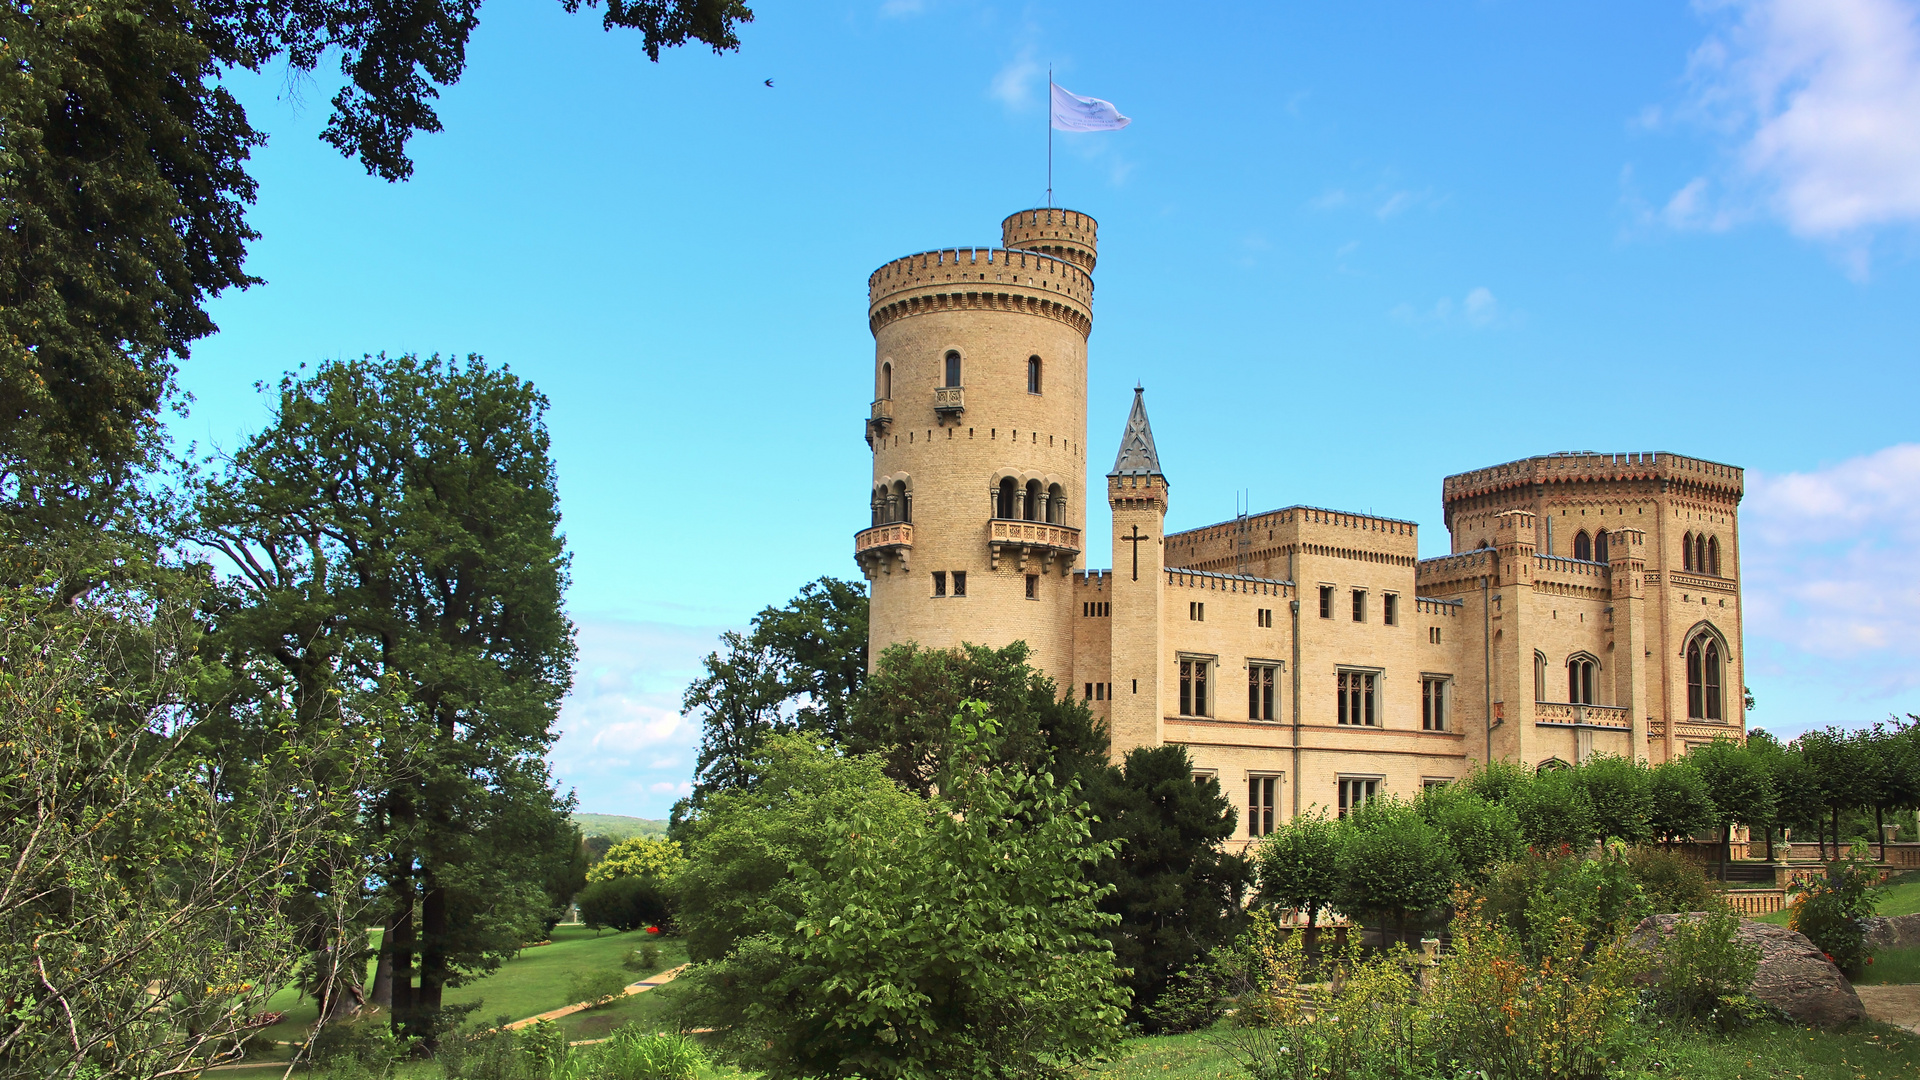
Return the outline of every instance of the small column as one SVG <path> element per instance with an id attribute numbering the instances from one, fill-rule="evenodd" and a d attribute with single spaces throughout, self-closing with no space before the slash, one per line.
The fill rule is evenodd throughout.
<path id="1" fill-rule="evenodd" d="M 1614 700 L 1628 707 L 1633 759 L 1645 763 L 1649 757 L 1647 750 L 1649 704 L 1647 696 L 1647 660 L 1648 642 L 1645 627 L 1645 579 L 1646 532 L 1638 528 L 1624 527 L 1608 532 L 1613 640 L 1610 666 L 1614 680 Z"/>

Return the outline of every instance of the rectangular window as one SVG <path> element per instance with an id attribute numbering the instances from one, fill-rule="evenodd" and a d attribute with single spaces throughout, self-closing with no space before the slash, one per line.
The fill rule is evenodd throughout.
<path id="1" fill-rule="evenodd" d="M 1084 696 L 1086 700 L 1092 700 L 1094 693 L 1094 684 L 1090 682 L 1085 684 L 1085 692 Z"/>
<path id="2" fill-rule="evenodd" d="M 1451 781 L 1444 778 L 1423 778 L 1422 783 L 1422 787 L 1424 791 L 1429 791 L 1446 787 Z"/>
<path id="3" fill-rule="evenodd" d="M 953 571 L 952 576 L 952 595 L 956 597 L 966 597 L 966 583 L 967 573 L 963 571 Z"/>
<path id="4" fill-rule="evenodd" d="M 1422 678 L 1422 730 L 1441 732 L 1448 731 L 1448 692 L 1450 680 L 1444 677 L 1428 676 Z"/>
<path id="5" fill-rule="evenodd" d="M 1330 620 L 1333 604 L 1334 587 L 1322 585 L 1319 590 L 1319 613 L 1321 618 Z"/>
<path id="6" fill-rule="evenodd" d="M 1275 807 L 1278 776 L 1250 776 L 1249 781 L 1248 814 L 1249 837 L 1258 837 L 1270 834 L 1274 830 Z"/>
<path id="7" fill-rule="evenodd" d="M 1345 817 L 1350 811 L 1357 810 L 1368 801 L 1377 796 L 1379 780 L 1375 778 L 1340 778 L 1338 782 L 1338 817 Z"/>
<path id="8" fill-rule="evenodd" d="M 1106 700 L 1110 695 L 1110 684 L 1102 683 L 1097 683 L 1095 686 L 1095 700 Z"/>
<path id="9" fill-rule="evenodd" d="M 1207 677 L 1208 661 L 1182 659 L 1180 663 L 1180 715 L 1207 716 Z"/>
<path id="10" fill-rule="evenodd" d="M 944 597 L 947 593 L 946 572 L 935 571 L 932 575 L 933 583 L 933 595 L 937 597 Z"/>
<path id="11" fill-rule="evenodd" d="M 1442 634 L 1440 626 L 1430 627 L 1430 643 L 1437 644 L 1442 644 Z"/>
<path id="12" fill-rule="evenodd" d="M 1384 625 L 1395 625 L 1397 616 L 1397 595 L 1388 593 L 1383 595 L 1382 620 Z"/>
<path id="13" fill-rule="evenodd" d="M 1257 614 L 1257 626 L 1264 628 L 1271 628 L 1273 625 L 1273 613 L 1272 609 L 1258 609 Z"/>
<path id="14" fill-rule="evenodd" d="M 1278 665 L 1251 663 L 1248 668 L 1249 676 L 1249 720 L 1277 720 L 1276 703 L 1276 687 L 1278 680 Z"/>
<path id="15" fill-rule="evenodd" d="M 1189 608 L 1189 615 L 1190 621 L 1204 621 L 1204 602 L 1190 601 Z"/>
<path id="16" fill-rule="evenodd" d="M 1337 674 L 1337 723 L 1341 725 L 1360 726 L 1378 726 L 1375 704 L 1375 674 L 1370 672 L 1342 671 Z"/>
<path id="17" fill-rule="evenodd" d="M 1357 589 L 1352 591 L 1352 621 L 1357 622 L 1364 622 L 1366 609 L 1366 591 Z"/>
<path id="18" fill-rule="evenodd" d="M 1025 580 L 1025 595 L 1027 599 L 1039 599 L 1039 575 L 1035 574 L 1027 574 Z"/>

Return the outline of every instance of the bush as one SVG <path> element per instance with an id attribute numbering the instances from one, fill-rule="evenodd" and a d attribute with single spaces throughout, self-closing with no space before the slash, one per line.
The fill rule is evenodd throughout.
<path id="1" fill-rule="evenodd" d="M 1540 773 L 1529 783 L 1515 789 L 1506 801 L 1518 818 L 1524 842 L 1543 854 L 1564 850 L 1583 855 L 1595 840 L 1595 821 L 1592 806 L 1573 770 L 1556 768 Z"/>
<path id="2" fill-rule="evenodd" d="M 1421 817 L 1411 804 L 1384 797 L 1368 802 L 1345 819 L 1336 862 L 1338 874 L 1335 898 L 1339 910 L 1351 917 L 1382 921 L 1391 919 L 1403 938 L 1411 921 L 1418 922 L 1444 902 L 1454 884 L 1458 863 L 1447 837 Z"/>
<path id="3" fill-rule="evenodd" d="M 1423 817 L 1445 834 L 1457 857 L 1461 878 L 1470 883 L 1482 883 L 1496 866 L 1519 857 L 1524 851 L 1518 819 L 1512 810 L 1458 784 L 1450 784 L 1432 788 L 1422 793 L 1416 804 Z"/>
<path id="4" fill-rule="evenodd" d="M 607 1042 L 577 1054 L 569 1080 L 692 1080 L 706 1061 L 706 1057 L 692 1040 L 681 1034 L 652 1034 L 643 1032 L 637 1025 L 629 1024 L 616 1030 Z"/>
<path id="5" fill-rule="evenodd" d="M 1650 914 L 1661 914 L 1717 910 L 1725 904 L 1723 896 L 1710 886 L 1700 864 L 1674 851 L 1650 846 L 1640 846 L 1631 850 L 1627 857 L 1628 868 L 1634 880 L 1639 884 Z"/>
<path id="6" fill-rule="evenodd" d="M 649 876 L 624 876 L 592 882 L 582 891 L 577 901 L 583 921 L 588 928 L 597 930 L 606 926 L 623 933 L 645 926 L 670 923 L 671 913 L 666 895 L 661 885 Z"/>
<path id="7" fill-rule="evenodd" d="M 630 972 L 651 974 L 661 969 L 661 954 L 659 946 L 653 942 L 649 941 L 643 943 L 638 949 L 630 951 L 623 957 L 623 966 Z"/>
<path id="8" fill-rule="evenodd" d="M 313 1061 L 332 1070 L 344 1067 L 357 1067 L 378 1076 L 388 1076 L 394 1064 L 404 1055 L 404 1049 L 387 1022 L 380 1018 L 369 1018 L 350 1022 L 337 1022 L 324 1025 L 311 1038 L 309 1051 Z"/>
<path id="9" fill-rule="evenodd" d="M 1601 755 L 1580 766 L 1574 775 L 1592 810 L 1596 837 L 1602 840 L 1616 838 L 1631 844 L 1641 844 L 1652 838 L 1653 801 L 1650 769 L 1628 758 Z"/>
<path id="10" fill-rule="evenodd" d="M 1645 894 L 1632 876 L 1623 844 L 1610 844 L 1599 859 L 1584 858 L 1566 851 L 1529 857 L 1503 866 L 1492 875 L 1477 897 L 1477 919 L 1498 927 L 1513 937 L 1531 960 L 1551 956 L 1568 932 L 1567 924 L 1578 928 L 1584 941 L 1601 942 L 1623 934 L 1649 913 Z"/>
<path id="11" fill-rule="evenodd" d="M 1678 920 L 1661 952 L 1654 993 L 1663 1012 L 1675 1018 L 1707 1021 L 1724 1031 L 1746 1026 L 1766 1015 L 1765 1007 L 1746 993 L 1758 968 L 1759 947 L 1739 940 L 1740 917 L 1724 910 Z"/>
<path id="12" fill-rule="evenodd" d="M 1874 912 L 1873 865 L 1865 844 L 1856 841 L 1850 853 L 1831 862 L 1822 876 L 1808 883 L 1795 883 L 1788 892 L 1799 899 L 1790 909 L 1789 924 L 1824 952 L 1849 978 L 1860 976 L 1870 959 L 1864 943 L 1864 919 Z"/>
<path id="13" fill-rule="evenodd" d="M 442 1039 L 436 1057 L 447 1080 L 549 1080 L 567 1073 L 569 1050 L 565 1035 L 553 1021 L 541 1021 L 515 1031 L 500 1027 Z"/>
<path id="14" fill-rule="evenodd" d="M 617 971 L 607 970 L 575 971 L 569 979 L 569 1000 L 573 1002 L 600 1003 L 623 993 L 628 983 L 627 977 Z"/>

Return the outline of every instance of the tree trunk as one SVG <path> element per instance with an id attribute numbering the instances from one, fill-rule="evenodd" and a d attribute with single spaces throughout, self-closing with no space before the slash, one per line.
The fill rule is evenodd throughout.
<path id="1" fill-rule="evenodd" d="M 403 1037 L 413 1034 L 417 1026 L 414 978 L 414 959 L 416 948 L 414 925 L 415 896 L 411 855 L 396 857 L 389 879 L 389 887 L 393 895 L 393 904 L 386 933 L 387 950 L 390 958 L 390 984 L 391 1024 L 395 1034 Z"/>
<path id="2" fill-rule="evenodd" d="M 446 888 L 437 883 L 431 866 L 423 867 L 423 892 L 421 910 L 420 984 L 416 996 L 416 1009 L 429 1029 L 421 1032 L 429 1049 L 436 1046 L 441 1024 L 438 1014 L 443 1004 L 443 991 L 450 976 L 448 950 L 450 927 Z"/>
<path id="3" fill-rule="evenodd" d="M 1879 861 L 1886 862 L 1885 838 L 1886 834 L 1884 829 L 1883 810 L 1882 806 L 1876 805 L 1875 810 L 1876 833 L 1879 839 Z"/>
<path id="4" fill-rule="evenodd" d="M 1831 822 L 1834 846 L 1834 860 L 1839 859 L 1842 853 L 1841 841 L 1839 833 L 1838 818 L 1838 806 L 1831 808 Z"/>
<path id="5" fill-rule="evenodd" d="M 392 986 L 393 982 L 393 955 L 385 934 L 377 958 L 375 973 L 369 998 L 372 1005 L 391 1011 L 393 1006 Z"/>

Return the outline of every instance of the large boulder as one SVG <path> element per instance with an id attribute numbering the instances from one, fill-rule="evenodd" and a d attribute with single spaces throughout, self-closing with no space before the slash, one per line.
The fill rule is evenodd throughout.
<path id="1" fill-rule="evenodd" d="M 1865 942 L 1869 949 L 1920 946 L 1920 914 L 1890 917 L 1870 917 L 1864 920 L 1866 932 Z"/>
<path id="2" fill-rule="evenodd" d="M 1759 962 L 1749 993 L 1799 1023 L 1822 1027 L 1837 1027 L 1863 1018 L 1865 1009 L 1849 981 L 1831 961 L 1801 933 L 1770 924 L 1742 919 L 1737 935 L 1741 941 L 1758 947 Z M 1705 913 L 1655 915 L 1642 921 L 1631 934 L 1632 940 L 1656 956 L 1678 920 L 1703 917 Z"/>

